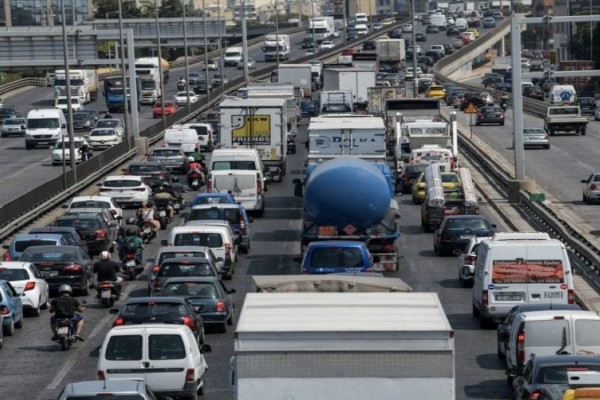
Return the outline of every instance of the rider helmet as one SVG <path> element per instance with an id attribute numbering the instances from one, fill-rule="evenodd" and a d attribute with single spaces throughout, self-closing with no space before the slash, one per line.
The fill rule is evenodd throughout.
<path id="1" fill-rule="evenodd" d="M 187 162 L 190 163 L 195 162 L 195 161 L 194 157 L 189 156 L 187 159 Z"/>
<path id="2" fill-rule="evenodd" d="M 67 293 L 71 294 L 72 292 L 72 288 L 70 285 L 64 284 L 60 286 L 58 290 L 59 294 Z"/>
<path id="3" fill-rule="evenodd" d="M 109 252 L 105 250 L 100 253 L 100 260 L 106 261 L 104 260 L 110 260 L 110 254 Z"/>

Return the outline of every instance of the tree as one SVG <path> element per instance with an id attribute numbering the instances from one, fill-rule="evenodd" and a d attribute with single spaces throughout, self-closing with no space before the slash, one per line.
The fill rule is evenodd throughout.
<path id="1" fill-rule="evenodd" d="M 180 0 L 162 0 L 161 4 L 159 8 L 159 16 L 164 18 L 165 17 L 183 17 L 183 2 Z"/>

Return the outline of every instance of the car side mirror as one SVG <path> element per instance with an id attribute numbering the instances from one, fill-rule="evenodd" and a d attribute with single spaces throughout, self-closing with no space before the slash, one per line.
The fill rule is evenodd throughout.
<path id="1" fill-rule="evenodd" d="M 583 179 L 579 182 L 583 183 L 587 183 L 587 180 L 585 179 Z"/>

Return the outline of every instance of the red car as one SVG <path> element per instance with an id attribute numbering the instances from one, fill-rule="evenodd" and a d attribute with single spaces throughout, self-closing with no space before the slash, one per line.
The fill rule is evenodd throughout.
<path id="1" fill-rule="evenodd" d="M 177 112 L 178 108 L 176 102 L 172 100 L 167 100 L 169 101 L 164 101 L 164 111 L 162 105 L 160 101 L 156 102 L 153 107 L 153 118 L 159 118 L 163 116 L 170 116 Z"/>

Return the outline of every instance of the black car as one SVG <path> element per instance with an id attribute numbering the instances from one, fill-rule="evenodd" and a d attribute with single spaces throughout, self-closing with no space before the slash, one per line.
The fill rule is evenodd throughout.
<path id="1" fill-rule="evenodd" d="M 415 41 L 418 42 L 423 42 L 427 40 L 427 38 L 425 34 L 423 33 L 416 33 L 415 36 Z"/>
<path id="2" fill-rule="evenodd" d="M 421 164 L 410 164 L 406 163 L 403 167 L 397 179 L 396 177 L 396 193 L 401 193 L 406 194 L 412 192 L 412 187 L 413 183 L 417 180 L 420 174 L 424 172 L 427 165 Z"/>
<path id="3" fill-rule="evenodd" d="M 304 49 L 313 48 L 314 46 L 314 41 L 312 36 L 307 36 L 305 37 L 304 37 L 301 43 L 301 48 Z"/>
<path id="4" fill-rule="evenodd" d="M 436 25 L 428 25 L 426 29 L 426 33 L 432 34 L 436 34 L 439 33 L 440 30 L 438 26 Z"/>
<path id="5" fill-rule="evenodd" d="M 444 42 L 443 47 L 444 45 L 445 55 L 449 55 L 454 53 L 455 50 L 453 46 L 449 43 L 445 43 Z"/>
<path id="6" fill-rule="evenodd" d="M 491 75 L 489 76 L 484 78 L 482 82 L 482 84 L 485 88 L 489 87 L 493 87 L 494 88 L 499 84 L 503 83 L 503 78 L 498 75 Z"/>
<path id="7" fill-rule="evenodd" d="M 30 229 L 28 233 L 33 234 L 59 234 L 65 238 L 70 245 L 81 247 L 85 252 L 89 254 L 88 248 L 88 244 L 80 233 L 76 229 L 72 227 L 62 226 L 46 226 L 44 227 L 35 227 Z"/>
<path id="8" fill-rule="evenodd" d="M 593 116 L 595 115 L 596 107 L 596 102 L 594 98 L 592 97 L 578 97 L 574 104 L 578 105 L 580 107 L 581 113 L 582 115 Z"/>
<path id="9" fill-rule="evenodd" d="M 117 315 L 112 325 L 113 327 L 127 325 L 134 325 L 150 323 L 157 323 L 186 325 L 191 329 L 199 345 L 205 344 L 205 334 L 204 325 L 202 317 L 183 297 L 169 296 L 163 297 L 145 297 L 129 298 L 120 310 L 112 308 L 109 312 Z"/>
<path id="10" fill-rule="evenodd" d="M 150 187 L 157 186 L 163 183 L 171 183 L 174 179 L 164 164 L 157 162 L 134 162 L 129 164 L 127 168 L 122 170 L 126 176 L 127 175 L 141 176 L 144 183 Z"/>
<path id="11" fill-rule="evenodd" d="M 495 225 L 490 224 L 485 217 L 478 215 L 452 215 L 444 218 L 439 227 L 434 234 L 434 252 L 439 256 L 443 255 L 449 252 L 456 253 L 462 251 L 469 241 L 472 236 L 481 237 L 493 237 Z"/>
<path id="12" fill-rule="evenodd" d="M 446 35 L 449 36 L 459 36 L 461 32 L 460 31 L 457 27 L 453 26 L 449 26 L 446 31 Z"/>
<path id="13" fill-rule="evenodd" d="M 531 72 L 540 72 L 544 71 L 544 66 L 542 62 L 540 61 L 533 61 L 530 63 L 529 70 Z"/>
<path id="14" fill-rule="evenodd" d="M 389 38 L 393 39 L 397 39 L 402 38 L 402 33 L 401 29 L 394 29 L 388 33 Z"/>
<path id="15" fill-rule="evenodd" d="M 495 89 L 499 91 L 508 92 L 512 92 L 512 85 L 513 84 L 500 82 L 495 85 Z"/>
<path id="16" fill-rule="evenodd" d="M 425 51 L 424 55 L 432 58 L 434 61 L 435 62 L 439 61 L 442 57 L 442 55 L 437 51 L 433 50 L 430 50 L 426 52 Z"/>
<path id="17" fill-rule="evenodd" d="M 181 257 L 179 258 L 171 258 L 164 260 L 162 264 L 160 265 L 153 282 L 152 294 L 159 295 L 168 279 L 178 277 L 195 277 L 212 276 L 220 279 L 220 274 L 213 262 L 209 258 L 193 257 Z"/>
<path id="18" fill-rule="evenodd" d="M 560 355 L 536 356 L 532 358 L 525 364 L 522 375 L 517 376 L 511 375 L 508 376 L 514 378 L 512 382 L 512 398 L 518 400 L 541 399 L 552 398 L 550 397 L 542 396 L 542 391 L 548 390 L 552 388 L 556 389 L 560 388 L 561 394 L 568 386 L 569 381 L 567 371 L 579 372 L 584 371 L 591 371 L 600 372 L 600 358 L 588 355 Z M 536 392 L 538 392 L 538 397 L 529 397 Z"/>
<path id="19" fill-rule="evenodd" d="M 62 284 L 68 284 L 81 295 L 85 296 L 89 295 L 89 289 L 92 277 L 92 268 L 93 262 L 90 256 L 81 247 L 75 246 L 33 246 L 26 249 L 19 258 L 19 261 L 29 262 L 35 265 L 46 277 L 50 291 L 55 292 Z"/>
<path id="20" fill-rule="evenodd" d="M 508 313 L 503 321 L 498 324 L 497 329 L 497 354 L 498 358 L 503 359 L 505 358 L 507 343 L 509 339 L 509 333 L 516 315 L 520 313 L 527 312 L 549 310 L 581 310 L 580 306 L 576 304 L 546 303 L 539 304 L 523 304 L 513 307 Z"/>
<path id="21" fill-rule="evenodd" d="M 301 102 L 301 115 L 304 116 L 313 116 L 317 115 L 317 113 L 315 105 L 313 101 L 311 100 L 305 100 Z"/>
<path id="22" fill-rule="evenodd" d="M 209 85 L 208 86 L 206 80 L 198 80 L 193 88 L 194 93 L 197 94 L 203 94 L 207 93 Z"/>
<path id="23" fill-rule="evenodd" d="M 90 130 L 94 127 L 95 123 L 94 119 L 93 119 L 92 115 L 86 112 L 74 112 L 73 115 L 73 128 L 76 130 Z"/>
<path id="24" fill-rule="evenodd" d="M 89 255 L 97 255 L 102 251 L 106 250 L 110 251 L 114 250 L 114 242 L 116 239 L 118 226 L 114 223 L 108 224 L 100 215 L 71 215 L 58 217 L 51 226 L 62 226 L 75 227 L 88 244 Z"/>
<path id="25" fill-rule="evenodd" d="M 346 37 L 347 40 L 354 40 L 358 38 L 358 34 L 357 31 L 352 29 L 347 32 Z M 312 48 L 312 45 L 309 47 L 307 48 Z"/>
<path id="26" fill-rule="evenodd" d="M 421 93 L 425 93 L 429 87 L 430 86 L 436 82 L 432 79 L 422 78 L 424 79 L 418 79 L 418 92 Z"/>
<path id="27" fill-rule="evenodd" d="M 470 105 L 468 104 L 472 104 L 477 108 L 479 108 L 485 105 L 485 102 L 481 97 L 479 93 L 466 93 L 464 97 L 464 101 L 461 105 L 460 110 L 463 111 Z"/>
<path id="28" fill-rule="evenodd" d="M 376 41 L 374 40 L 368 40 L 363 43 L 362 48 L 363 51 L 375 51 L 376 49 Z"/>
<path id="29" fill-rule="evenodd" d="M 429 67 L 433 66 L 435 64 L 435 60 L 433 57 L 426 55 L 422 55 L 424 56 L 419 56 L 417 60 L 418 63 L 422 63 L 428 66 Z"/>
<path id="30" fill-rule="evenodd" d="M 19 117 L 20 113 L 12 106 L 6 107 L 7 106 L 0 108 L 0 121 L 4 121 L 5 119 Z"/>
<path id="31" fill-rule="evenodd" d="M 500 126 L 504 126 L 505 120 L 505 116 L 503 110 L 498 106 L 489 105 L 491 106 L 486 106 L 480 107 L 477 114 L 476 125 L 479 126 L 483 124 L 499 124 Z"/>
<path id="32" fill-rule="evenodd" d="M 523 88 L 523 95 L 530 98 L 542 101 L 544 100 L 544 93 L 542 88 L 538 86 L 532 86 L 528 87 Z"/>

